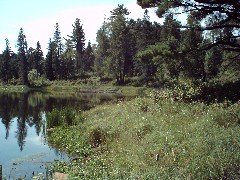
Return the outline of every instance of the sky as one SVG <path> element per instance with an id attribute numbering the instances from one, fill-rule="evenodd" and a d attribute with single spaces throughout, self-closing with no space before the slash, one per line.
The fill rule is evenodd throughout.
<path id="1" fill-rule="evenodd" d="M 97 30 L 101 27 L 105 17 L 110 17 L 110 11 L 114 9 L 119 4 L 123 4 L 132 13 L 127 17 L 135 19 L 143 17 L 144 10 L 136 4 L 137 0 L 20 0 L 0 0 L 0 53 L 6 48 L 5 39 L 8 38 L 10 42 L 10 46 L 15 53 L 16 51 L 16 43 L 20 28 L 23 28 L 29 48 L 30 47 L 36 48 L 37 41 L 39 41 L 45 55 L 46 55 L 49 39 L 53 37 L 55 24 L 58 23 L 60 27 L 61 36 L 67 38 L 67 35 L 71 35 L 73 29 L 72 25 L 77 17 L 80 19 L 85 33 L 86 43 L 91 40 L 91 43 L 95 43 Z M 148 12 L 152 21 L 162 22 L 162 20 L 157 17 L 153 8 Z"/>

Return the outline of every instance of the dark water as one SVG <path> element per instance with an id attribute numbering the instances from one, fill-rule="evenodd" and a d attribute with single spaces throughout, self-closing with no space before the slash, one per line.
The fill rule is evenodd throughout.
<path id="1" fill-rule="evenodd" d="M 38 92 L 29 92 L 27 93 L 8 93 L 0 94 L 0 165 L 2 165 L 2 177 L 8 179 L 16 179 L 22 177 L 25 179 L 31 179 L 32 176 L 42 173 L 47 178 L 50 174 L 50 166 L 53 161 L 57 161 L 68 160 L 68 156 L 62 152 L 52 147 L 48 146 L 46 139 L 46 118 L 45 114 L 54 108 L 61 109 L 65 107 L 68 107 L 76 109 L 86 110 L 91 108 L 106 101 L 117 100 L 119 97 L 115 95 L 97 94 L 60 94 L 54 95 Z"/>

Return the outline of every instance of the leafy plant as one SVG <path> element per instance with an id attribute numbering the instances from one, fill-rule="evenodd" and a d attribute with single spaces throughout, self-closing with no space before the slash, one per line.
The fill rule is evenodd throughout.
<path id="1" fill-rule="evenodd" d="M 173 84 L 166 88 L 162 90 L 156 90 L 151 92 L 150 95 L 154 100 L 155 102 L 165 100 L 170 100 L 184 102 L 191 102 L 196 101 L 201 97 L 202 89 L 202 85 L 200 84 L 196 84 L 189 80 L 190 81 L 178 81 L 173 83 Z"/>
<path id="2" fill-rule="evenodd" d="M 49 128 L 65 125 L 70 126 L 75 125 L 77 120 L 75 112 L 76 111 L 70 108 L 65 108 L 60 110 L 55 108 L 50 112 L 47 112 L 46 116 L 47 122 L 48 129 Z M 78 112 L 78 119 L 81 123 L 82 122 L 84 118 L 83 119 L 82 112 Z"/>
<path id="3" fill-rule="evenodd" d="M 28 78 L 30 85 L 34 87 L 34 86 L 37 87 L 43 86 L 49 84 L 49 82 L 44 75 L 40 76 L 40 75 L 37 71 L 36 69 L 32 69 L 32 70 L 28 72 Z"/>
<path id="4" fill-rule="evenodd" d="M 97 147 L 104 144 L 106 141 L 106 134 L 108 134 L 104 131 L 106 130 L 104 130 L 98 126 L 97 127 L 93 127 L 88 133 L 89 136 L 88 136 L 90 144 L 93 146 L 91 147 Z"/>

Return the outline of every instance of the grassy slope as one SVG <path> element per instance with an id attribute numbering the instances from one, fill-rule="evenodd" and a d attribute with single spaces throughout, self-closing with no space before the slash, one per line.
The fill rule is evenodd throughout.
<path id="1" fill-rule="evenodd" d="M 156 103 L 147 98 L 137 98 L 128 102 L 119 102 L 119 104 L 99 106 L 91 110 L 83 113 L 87 120 L 77 126 L 66 128 L 61 128 L 53 133 L 49 140 L 56 145 L 70 153 L 78 157 L 76 161 L 71 161 L 70 164 L 60 163 L 55 166 L 55 170 L 66 172 L 74 176 L 78 175 L 89 179 L 106 177 L 107 176 L 111 179 L 119 178 L 122 179 L 130 178 L 151 179 L 170 179 L 174 178 L 187 179 L 218 179 L 224 176 L 236 176 L 239 169 L 240 159 L 240 129 L 237 118 L 240 107 L 240 103 L 227 107 L 223 104 L 215 104 L 208 106 L 201 103 L 196 103 L 188 104 L 176 102 L 168 102 Z M 156 154 L 159 154 L 159 161 L 155 160 Z M 91 149 L 89 144 L 96 147 Z"/>

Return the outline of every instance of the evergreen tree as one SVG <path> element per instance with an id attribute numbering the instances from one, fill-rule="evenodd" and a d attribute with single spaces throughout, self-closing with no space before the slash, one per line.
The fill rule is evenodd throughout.
<path id="1" fill-rule="evenodd" d="M 11 76 L 11 69 L 10 65 L 11 57 L 11 49 L 9 45 L 9 41 L 10 40 L 6 39 L 6 48 L 2 55 L 1 64 L 1 79 L 2 79 L 4 83 L 8 83 L 9 80 Z"/>
<path id="2" fill-rule="evenodd" d="M 93 70 L 94 62 L 94 57 L 95 59 L 93 51 L 91 44 L 91 42 L 89 41 L 87 46 L 85 50 L 85 54 L 84 58 L 86 62 L 85 67 L 85 71 L 88 72 Z"/>
<path id="3" fill-rule="evenodd" d="M 58 23 L 56 23 L 55 28 L 55 30 L 53 40 L 53 46 L 54 50 L 52 55 L 53 57 L 53 65 L 54 75 L 56 79 L 61 79 L 61 62 L 62 46 L 62 42 L 60 28 Z"/>
<path id="4" fill-rule="evenodd" d="M 24 32 L 22 28 L 21 27 L 18 37 L 17 45 L 18 49 L 18 55 L 20 59 L 21 63 L 20 68 L 20 76 L 22 84 L 27 85 L 29 85 L 28 78 L 28 65 L 26 56 L 27 48 L 26 35 L 25 37 Z"/>
<path id="5" fill-rule="evenodd" d="M 51 80 L 50 81 L 54 80 L 53 65 L 53 60 L 54 48 L 54 44 L 51 40 L 50 38 L 49 42 L 48 51 L 45 62 L 45 71 L 47 79 Z"/>
<path id="6" fill-rule="evenodd" d="M 126 16 L 130 14 L 129 13 L 127 9 L 122 5 L 117 5 L 119 6 L 112 11 L 111 12 L 111 18 L 110 16 L 111 24 L 110 43 L 110 47 L 109 51 L 110 53 L 109 72 L 114 75 L 117 81 L 117 84 L 124 84 L 125 80 L 125 76 L 127 73 L 126 66 L 127 68 L 129 59 L 128 55 L 128 51 L 129 43 L 128 39 L 129 35 L 129 28 L 127 27 L 127 23 Z"/>
<path id="7" fill-rule="evenodd" d="M 73 48 L 76 49 L 76 65 L 75 70 L 77 74 L 85 72 L 84 71 L 85 64 L 84 60 L 85 42 L 85 34 L 83 28 L 83 26 L 81 24 L 80 19 L 77 18 L 72 26 L 73 26 L 73 29 L 72 34 L 73 35 L 69 36 L 71 40 Z"/>
<path id="8" fill-rule="evenodd" d="M 182 41 L 182 50 L 183 52 L 187 52 L 183 61 L 184 72 L 186 73 L 188 77 L 196 79 L 200 79 L 204 81 L 206 80 L 205 62 L 204 57 L 205 52 L 201 52 L 197 50 L 203 46 L 203 35 L 201 31 L 197 31 L 196 28 L 200 28 L 201 27 L 200 23 L 194 16 L 190 15 L 189 15 L 187 19 L 187 25 L 193 28 L 189 28 L 185 30 L 182 34 L 183 34 Z"/>
<path id="9" fill-rule="evenodd" d="M 74 75 L 74 70 L 73 72 L 74 67 L 74 63 L 75 53 L 76 52 L 73 48 L 71 42 L 71 40 L 67 39 L 66 40 L 64 51 L 62 55 L 62 68 L 63 78 L 67 79 L 73 77 Z"/>
<path id="10" fill-rule="evenodd" d="M 34 53 L 35 57 L 35 61 L 34 62 L 33 68 L 37 70 L 37 74 L 38 74 L 42 75 L 43 73 L 43 54 L 40 43 L 38 40 L 37 45 L 37 46 Z"/>
<path id="11" fill-rule="evenodd" d="M 106 61 L 109 56 L 109 52 L 110 44 L 108 34 L 107 25 L 105 21 L 101 28 L 97 31 L 97 35 L 96 40 L 98 45 L 97 46 L 95 54 L 95 60 L 94 64 L 95 70 L 98 76 L 102 77 L 104 75 L 104 71 L 106 71 L 105 67 L 104 65 Z"/>
<path id="12" fill-rule="evenodd" d="M 34 68 L 33 65 L 34 67 L 35 56 L 34 58 L 34 53 L 35 49 L 31 47 L 27 50 L 26 56 L 28 64 L 28 71 L 32 70 Z"/>
<path id="13" fill-rule="evenodd" d="M 147 84 L 148 82 L 147 76 L 148 77 L 150 77 L 156 75 L 156 77 L 159 81 L 163 81 L 168 80 L 174 78 L 178 78 L 180 74 L 182 65 L 182 58 L 179 52 L 180 51 L 181 33 L 179 29 L 180 29 L 181 24 L 177 21 L 171 15 L 166 17 L 161 30 L 161 41 L 158 42 L 153 45 L 148 46 L 144 51 L 141 51 L 137 53 L 137 57 L 147 66 L 148 66 L 147 70 L 145 73 L 144 80 L 145 78 Z"/>
<path id="14" fill-rule="evenodd" d="M 208 50 L 216 46 L 217 50 L 221 46 L 220 50 L 228 51 L 227 55 L 228 54 L 234 55 L 224 61 L 228 63 L 227 68 L 231 64 L 235 64 L 236 61 L 239 61 L 240 49 L 239 33 L 240 25 L 239 27 L 240 19 L 240 15 L 239 10 L 240 6 L 239 4 L 239 0 L 232 0 L 228 1 L 218 0 L 211 1 L 201 0 L 165 0 L 137 0 L 137 3 L 143 8 L 157 7 L 156 12 L 159 17 L 170 14 L 178 15 L 181 9 L 181 13 L 190 14 L 196 18 L 200 22 L 205 21 L 204 26 L 195 28 L 196 30 L 208 32 L 211 36 L 211 41 L 205 41 L 209 43 L 205 45 L 199 50 L 203 51 Z M 230 33 L 226 37 L 225 31 L 227 28 Z"/>
<path id="15" fill-rule="evenodd" d="M 223 58 L 223 50 L 220 46 L 216 46 L 207 51 L 205 58 L 206 62 L 206 66 L 207 76 L 209 79 L 216 77 L 219 73 L 220 71 L 221 65 Z"/>
<path id="16" fill-rule="evenodd" d="M 139 19 L 134 23 L 133 27 L 134 31 L 134 35 L 136 39 L 135 52 L 137 52 L 144 51 L 149 45 L 153 45 L 158 42 L 160 41 L 160 36 L 161 28 L 159 24 L 155 22 L 154 25 L 150 20 L 150 18 L 148 14 L 148 10 L 146 9 L 144 13 L 143 19 Z M 134 62 L 135 73 L 139 76 L 139 82 L 142 83 L 147 83 L 147 85 L 150 80 L 153 80 L 153 78 L 156 72 L 156 67 L 153 62 L 154 61 L 142 61 L 141 59 L 137 58 L 136 58 Z"/>

